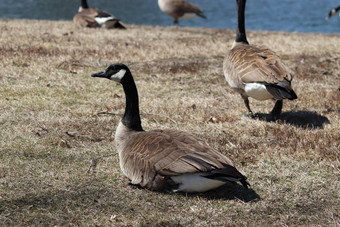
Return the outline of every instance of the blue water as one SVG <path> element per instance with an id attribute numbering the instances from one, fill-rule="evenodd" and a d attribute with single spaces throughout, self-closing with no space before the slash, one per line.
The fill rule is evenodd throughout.
<path id="1" fill-rule="evenodd" d="M 340 0 L 248 0 L 246 11 L 246 28 L 250 30 L 262 30 L 319 33 L 340 33 L 340 20 L 337 15 L 328 20 L 324 20 L 329 10 L 334 7 L 340 5 Z M 81 0 L 0 0 L 0 18 L 20 18 L 50 20 L 72 20 L 73 16 L 77 11 Z M 95 6 L 110 12 L 127 24 L 157 25 L 164 26 L 172 25 L 172 19 L 161 12 L 158 7 L 157 0 L 88 0 L 89 6 Z M 180 20 L 180 26 L 235 29 L 236 25 L 236 5 L 235 0 L 188 0 L 191 2 L 200 5 L 203 9 L 208 19 L 197 18 Z"/>

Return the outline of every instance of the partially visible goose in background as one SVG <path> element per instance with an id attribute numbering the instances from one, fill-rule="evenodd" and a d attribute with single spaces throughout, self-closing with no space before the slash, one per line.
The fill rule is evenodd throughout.
<path id="1" fill-rule="evenodd" d="M 77 26 L 84 27 L 103 27 L 109 29 L 113 28 L 126 29 L 126 28 L 120 20 L 116 18 L 111 14 L 107 12 L 101 10 L 97 8 L 89 8 L 86 0 L 82 0 L 81 3 L 78 13 L 74 16 L 73 21 Z"/>
<path id="2" fill-rule="evenodd" d="M 151 190 L 177 192 L 177 191 L 192 192 L 202 192 L 219 187 L 226 183 L 227 181 L 232 182 L 240 181 L 246 189 L 249 184 L 246 179 L 233 165 L 232 161 L 227 157 L 208 146 L 207 143 L 193 135 L 182 131 L 172 130 L 158 130 L 144 131 L 141 124 L 139 109 L 138 93 L 134 80 L 130 71 L 126 65 L 122 64 L 113 64 L 103 71 L 92 75 L 92 77 L 103 77 L 117 82 L 122 84 L 126 98 L 126 103 L 125 112 L 122 120 L 118 125 L 115 136 L 115 143 L 119 154 L 120 166 L 123 172 L 130 180 L 132 185 L 137 185 Z"/>
<path id="3" fill-rule="evenodd" d="M 198 16 L 202 18 L 206 19 L 206 17 L 203 13 L 203 11 L 198 5 L 192 4 L 184 0 L 158 0 L 158 4 L 160 9 L 166 14 L 171 17 L 174 18 L 174 24 L 178 25 L 178 19 L 187 18 L 192 18 Z"/>
<path id="4" fill-rule="evenodd" d="M 297 98 L 297 96 L 291 87 L 291 82 L 293 77 L 292 73 L 283 63 L 278 55 L 271 50 L 265 47 L 250 45 L 249 44 L 246 37 L 245 24 L 245 18 L 244 14 L 245 10 L 246 0 L 236 0 L 237 4 L 237 8 L 238 24 L 236 38 L 231 49 L 226 56 L 223 65 L 223 69 L 226 80 L 231 87 L 241 95 L 248 110 L 251 117 L 257 117 L 253 113 L 249 105 L 248 96 L 258 100 L 262 100 L 273 99 L 277 101 L 271 113 L 272 119 L 277 119 L 281 113 L 283 99 L 287 99 L 292 100 Z"/>
<path id="5" fill-rule="evenodd" d="M 327 20 L 331 17 L 335 15 L 338 11 L 340 11 L 340 6 L 337 7 L 330 10 L 327 17 L 326 16 L 326 20 Z M 340 18 L 340 13 L 339 14 L 339 20 Z"/>

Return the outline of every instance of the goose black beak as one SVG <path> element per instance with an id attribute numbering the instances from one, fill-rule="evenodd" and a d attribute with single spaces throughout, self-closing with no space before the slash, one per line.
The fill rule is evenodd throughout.
<path id="1" fill-rule="evenodd" d="M 109 76 L 107 75 L 105 70 L 97 73 L 92 74 L 91 77 L 98 77 L 109 78 Z"/>

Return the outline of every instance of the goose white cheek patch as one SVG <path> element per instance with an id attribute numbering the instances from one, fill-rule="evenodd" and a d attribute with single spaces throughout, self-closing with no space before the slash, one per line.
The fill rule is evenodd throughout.
<path id="1" fill-rule="evenodd" d="M 126 71 L 125 69 L 121 69 L 120 71 L 115 74 L 114 74 L 109 78 L 112 80 L 116 82 L 120 83 L 121 80 L 124 76 L 126 72 Z"/>

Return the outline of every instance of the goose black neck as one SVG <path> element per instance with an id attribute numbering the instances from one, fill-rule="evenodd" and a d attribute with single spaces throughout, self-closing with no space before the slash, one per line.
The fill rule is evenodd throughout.
<path id="1" fill-rule="evenodd" d="M 81 7 L 85 9 L 89 8 L 87 2 L 87 0 L 82 0 L 81 3 Z"/>
<path id="2" fill-rule="evenodd" d="M 238 18 L 237 24 L 238 22 L 237 28 L 237 32 L 235 41 L 238 42 L 248 43 L 246 36 L 245 25 L 245 10 L 246 0 L 236 0 L 237 4 L 237 20 Z"/>
<path id="3" fill-rule="evenodd" d="M 143 131 L 141 124 L 141 122 L 139 110 L 138 91 L 133 78 L 130 71 L 128 69 L 125 75 L 122 79 L 121 83 L 123 86 L 124 91 L 126 98 L 126 105 L 125 112 L 123 117 L 122 122 L 125 126 L 133 130 L 138 131 Z"/>

